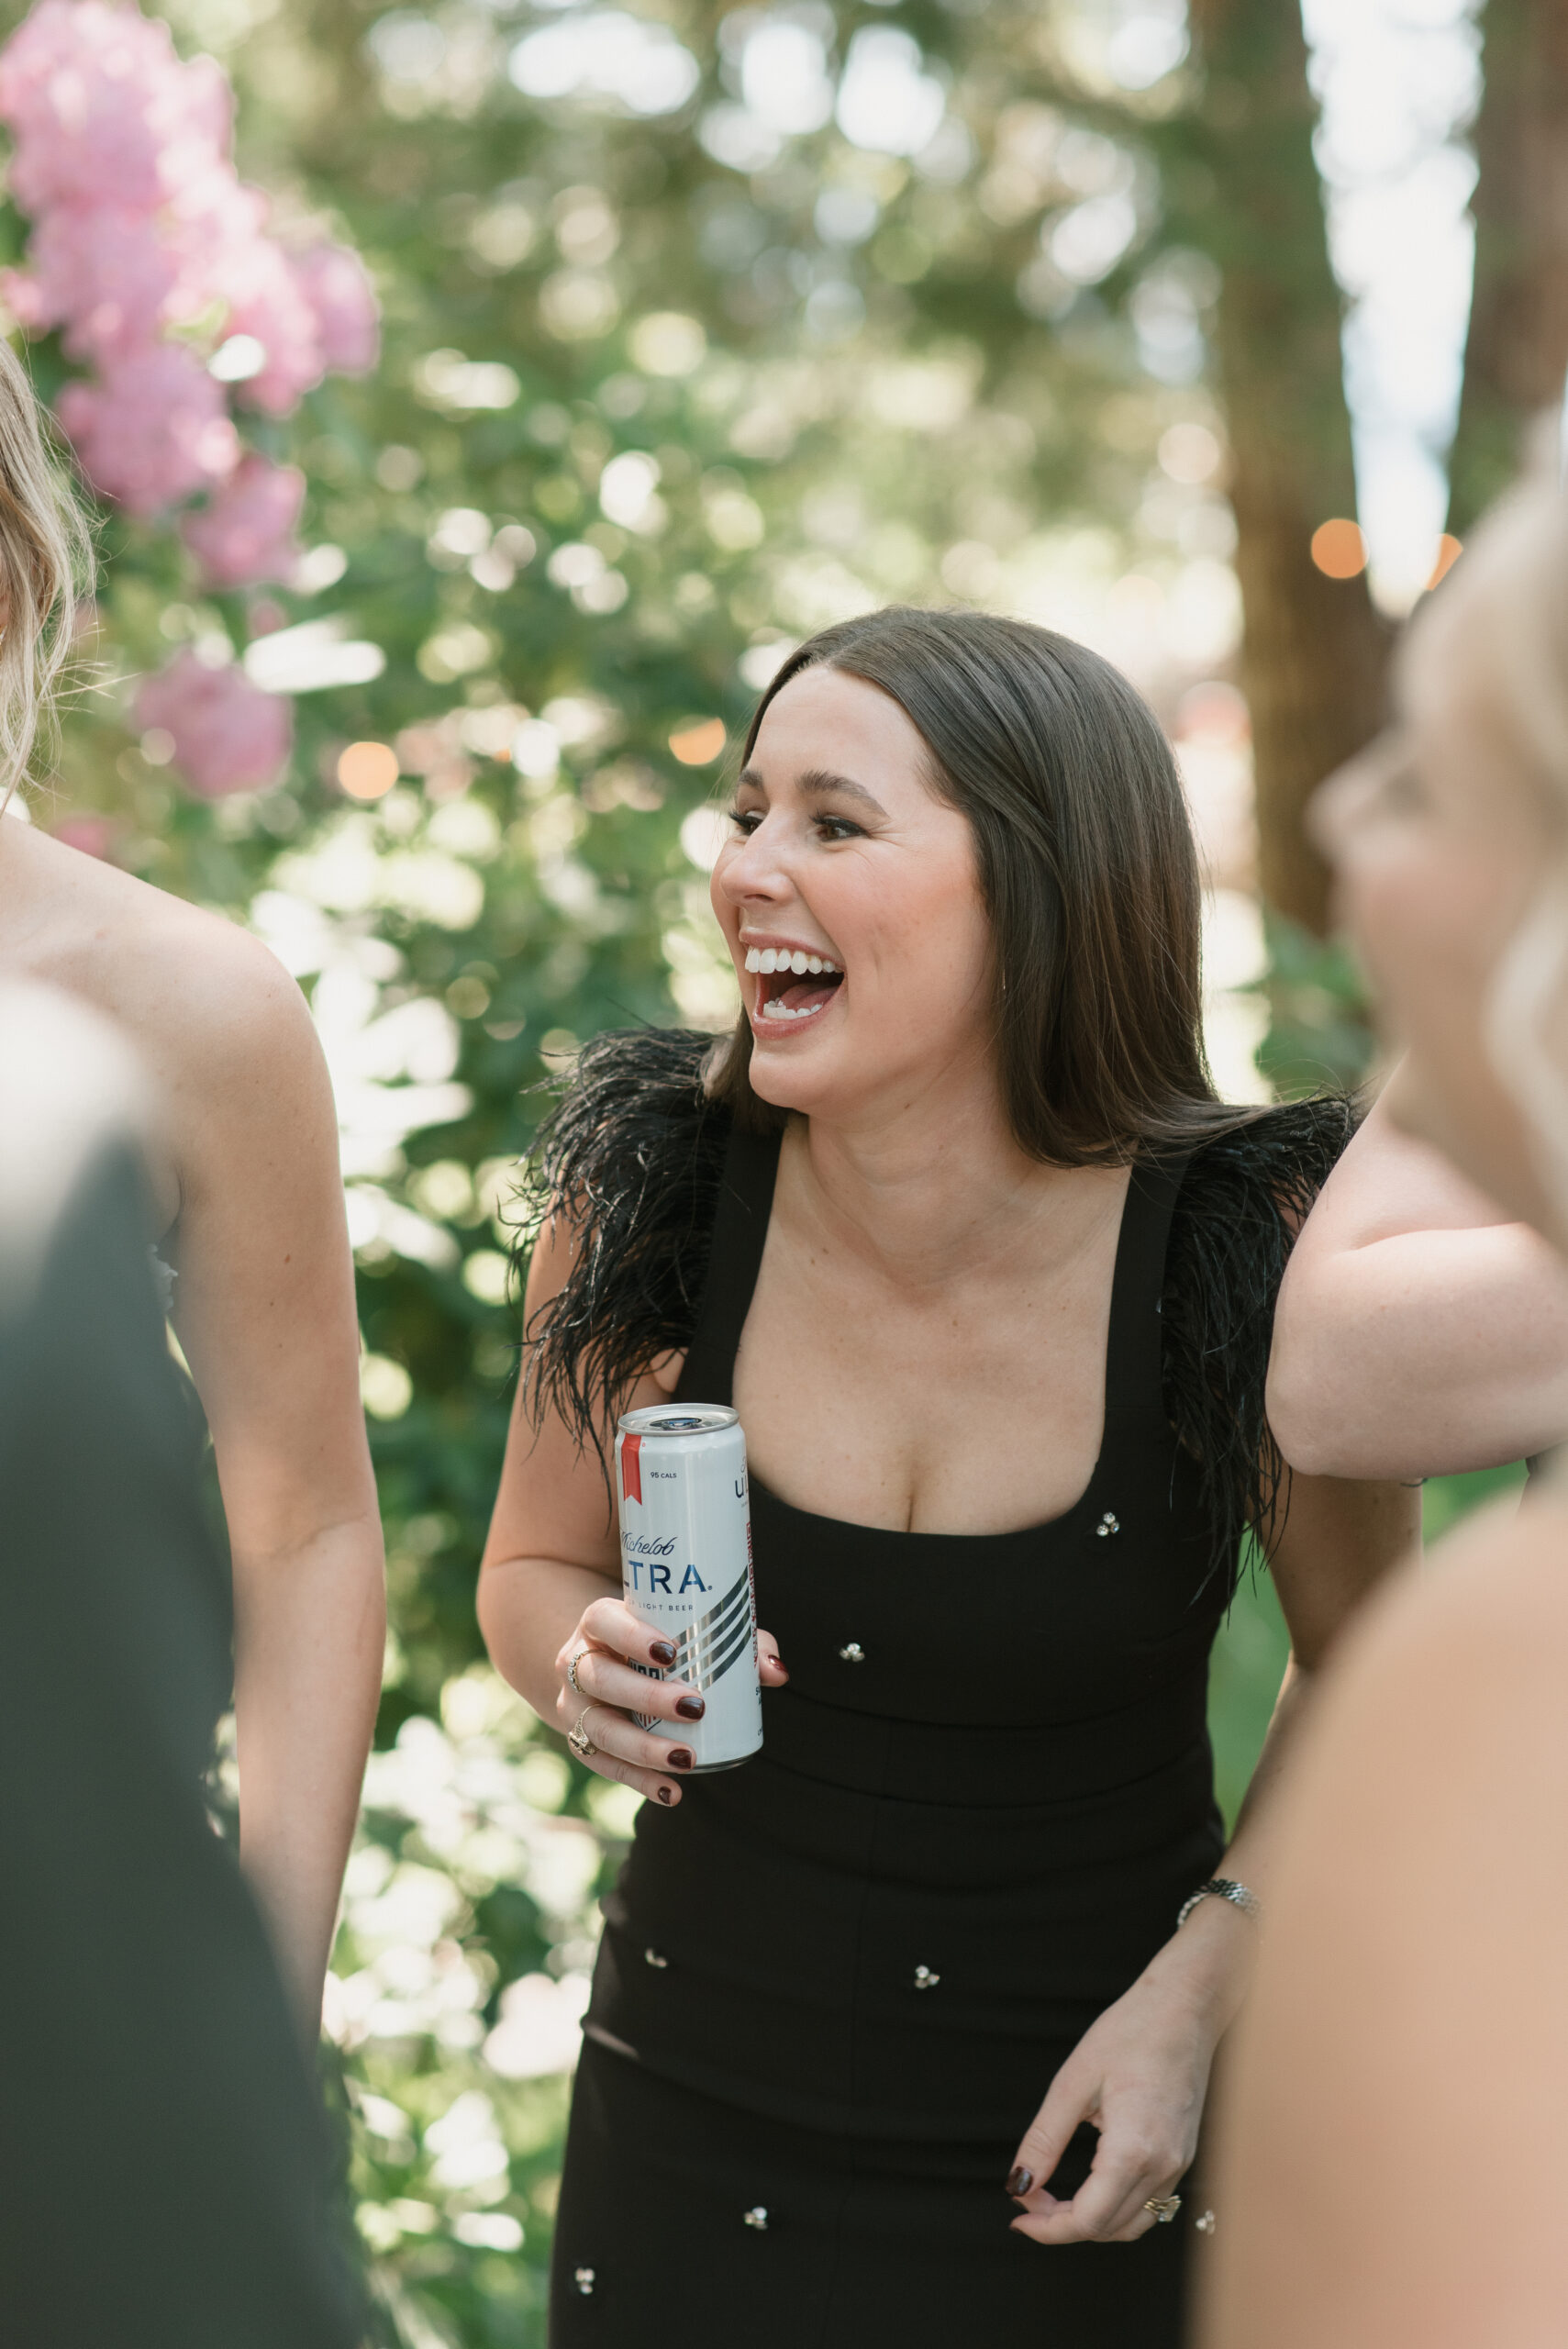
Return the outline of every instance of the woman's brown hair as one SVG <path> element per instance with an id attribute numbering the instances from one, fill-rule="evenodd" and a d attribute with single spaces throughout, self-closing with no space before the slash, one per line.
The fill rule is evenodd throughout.
<path id="1" fill-rule="evenodd" d="M 1257 1115 L 1220 1104 L 1204 1055 L 1200 974 L 1201 893 L 1195 843 L 1173 754 L 1150 708 L 1114 666 L 1083 646 L 1039 626 L 985 614 L 895 607 L 827 629 L 798 648 L 782 666 L 755 711 L 743 746 L 748 763 L 771 701 L 803 670 L 823 664 L 887 693 L 917 729 L 930 753 L 929 786 L 968 818 L 995 943 L 994 1012 L 1004 1097 L 1017 1141 L 1035 1159 L 1064 1166 L 1125 1161 L 1151 1148 L 1182 1146 Z M 743 1013 L 709 1087 L 743 1127 L 770 1130 L 784 1121 L 750 1085 L 751 1030 Z"/>

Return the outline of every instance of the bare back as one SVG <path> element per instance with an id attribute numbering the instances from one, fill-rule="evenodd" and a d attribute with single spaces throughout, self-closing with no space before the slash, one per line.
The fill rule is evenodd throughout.
<path id="1" fill-rule="evenodd" d="M 54 985 L 106 1014 L 129 1041 L 161 1097 L 162 1136 L 151 1145 L 150 1170 L 162 1230 L 172 1227 L 180 1212 L 183 1171 L 201 1113 L 189 1063 L 214 997 L 271 982 L 280 996 L 289 982 L 256 944 L 218 919 L 104 863 L 62 845 L 13 815 L 0 823 L 0 974 Z"/>
<path id="2" fill-rule="evenodd" d="M 156 1093 L 159 1131 L 147 1154 L 161 1252 L 177 1272 L 173 1317 L 210 1419 L 235 1534 L 251 1520 L 286 1536 L 300 1513 L 318 1518 L 322 1501 L 306 1497 L 320 1477 L 334 1489 L 333 1510 L 367 1508 L 370 1497 L 357 1388 L 357 1327 L 342 1208 L 332 1093 L 300 988 L 263 944 L 231 924 L 58 842 L 12 815 L 0 820 L 0 975 L 49 982 L 99 1009 L 130 1042 Z"/>
<path id="3" fill-rule="evenodd" d="M 1568 1762 L 1562 1690 L 1568 1665 L 1568 1588 L 1562 1571 L 1568 1517 L 1561 1486 L 1551 1480 L 1519 1513 L 1502 1504 L 1451 1535 L 1430 1580 L 1405 1577 L 1357 1637 L 1298 1762 L 1281 1815 L 1282 1879 L 1229 2087 L 1216 2207 L 1225 2211 L 1202 2338 L 1208 2349 L 1532 2349 L 1562 2339 L 1568 2272 L 1560 2206 L 1568 2141 L 1567 1872 L 1562 1863 Z"/>
<path id="4" fill-rule="evenodd" d="M 265 1909 L 308 2037 L 313 2032 L 378 1689 L 384 1622 L 380 1527 L 358 1386 L 358 1331 L 331 1085 L 300 988 L 262 944 L 235 926 L 50 840 L 13 815 L 0 820 L 0 976 L 49 981 L 105 1014 L 131 1046 L 156 1095 L 148 1161 L 160 1252 L 176 1273 L 172 1317 L 212 1431 L 234 1565 L 236 1707 L 241 1780 L 241 1855 Z"/>

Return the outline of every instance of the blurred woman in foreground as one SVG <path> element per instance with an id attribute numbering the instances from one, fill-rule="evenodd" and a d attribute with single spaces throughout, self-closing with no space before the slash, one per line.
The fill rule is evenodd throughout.
<path id="1" fill-rule="evenodd" d="M 267 1919 L 304 2032 L 314 2042 L 339 1889 L 379 1690 L 384 1623 L 380 1524 L 358 1391 L 358 1333 L 330 1085 L 306 1007 L 295 983 L 262 945 L 232 925 L 52 840 L 28 821 L 17 796 L 50 685 L 67 653 L 87 551 L 71 495 L 50 456 L 30 383 L 17 358 L 0 342 L 0 980 L 42 982 L 86 1000 L 125 1033 L 159 1093 L 158 1141 L 150 1156 L 155 1241 L 172 1297 L 172 1318 L 212 1431 L 233 1558 L 236 1711 L 241 1776 L 241 1857 Z"/>
<path id="2" fill-rule="evenodd" d="M 1568 2298 L 1568 1490 L 1553 1470 L 1520 1512 L 1490 1510 L 1445 1545 L 1431 1584 L 1403 1583 L 1358 1638 L 1310 1732 L 1279 1819 L 1285 1863 L 1229 2097 L 1208 2349 L 1505 2348 L 1562 2341 Z M 1324 794 L 1321 824 L 1388 1030 L 1408 1049 L 1387 1099 L 1398 1125 L 1446 1151 L 1469 1180 L 1568 1255 L 1568 506 L 1537 490 L 1500 508 L 1413 629 L 1401 664 L 1401 726 Z"/>

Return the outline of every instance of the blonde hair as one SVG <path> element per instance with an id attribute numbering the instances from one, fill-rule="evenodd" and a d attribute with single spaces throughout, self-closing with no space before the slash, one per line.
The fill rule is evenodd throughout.
<path id="1" fill-rule="evenodd" d="M 36 742 L 41 731 L 52 747 L 57 738 L 53 696 L 60 674 L 71 653 L 79 600 L 90 591 L 95 569 L 92 541 L 66 454 L 51 420 L 42 409 L 22 358 L 0 338 L 0 812 L 29 773 Z"/>
<path id="2" fill-rule="evenodd" d="M 1568 1063 L 1562 1047 L 1561 1015 L 1568 999 L 1568 497 L 1538 475 L 1500 500 L 1475 532 L 1450 589 L 1436 599 L 1428 623 L 1415 630 L 1404 663 L 1407 677 L 1432 661 L 1445 663 L 1449 649 L 1461 644 L 1523 753 L 1524 777 L 1558 842 L 1527 910 L 1496 963 L 1484 1008 L 1485 1041 L 1495 1067 L 1522 1114 L 1541 1180 L 1568 1226 Z"/>

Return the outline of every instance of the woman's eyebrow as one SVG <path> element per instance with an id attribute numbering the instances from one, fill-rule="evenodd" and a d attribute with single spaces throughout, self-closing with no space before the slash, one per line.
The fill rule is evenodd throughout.
<path id="1" fill-rule="evenodd" d="M 885 817 L 886 810 L 867 788 L 851 779 L 831 771 L 813 769 L 804 772 L 797 779 L 797 787 L 804 793 L 814 796 L 833 795 L 858 802 L 879 816 Z M 739 784 L 765 791 L 762 776 L 754 768 L 746 768 L 738 777 Z"/>

